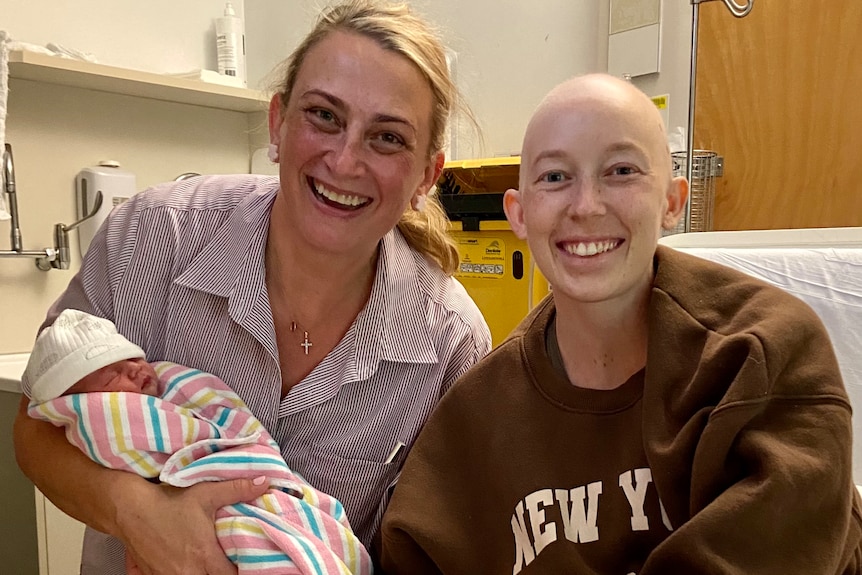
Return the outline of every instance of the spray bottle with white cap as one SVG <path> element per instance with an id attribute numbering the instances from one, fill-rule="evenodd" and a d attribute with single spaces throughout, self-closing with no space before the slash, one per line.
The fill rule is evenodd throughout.
<path id="1" fill-rule="evenodd" d="M 237 77 L 245 87 L 246 83 L 246 67 L 245 32 L 243 19 L 237 16 L 232 4 L 229 0 L 225 6 L 223 17 L 216 19 L 216 28 L 218 72 L 223 75 Z"/>

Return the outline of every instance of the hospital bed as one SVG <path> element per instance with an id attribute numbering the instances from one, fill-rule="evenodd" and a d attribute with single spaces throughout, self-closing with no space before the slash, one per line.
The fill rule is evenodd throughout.
<path id="1" fill-rule="evenodd" d="M 853 420 L 854 443 L 853 456 L 853 474 L 856 485 L 862 485 L 862 227 L 848 228 L 821 228 L 786 230 L 731 231 L 678 234 L 662 237 L 660 243 L 740 270 L 781 288 L 805 301 L 817 312 L 829 332 L 854 411 Z"/>

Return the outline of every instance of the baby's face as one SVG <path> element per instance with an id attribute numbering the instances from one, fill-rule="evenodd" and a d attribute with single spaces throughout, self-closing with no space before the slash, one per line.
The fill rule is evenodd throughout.
<path id="1" fill-rule="evenodd" d="M 158 377 L 151 365 L 141 358 L 134 358 L 116 362 L 99 369 L 83 378 L 68 389 L 64 395 L 101 391 L 124 392 L 131 392 L 154 396 L 158 395 Z"/>

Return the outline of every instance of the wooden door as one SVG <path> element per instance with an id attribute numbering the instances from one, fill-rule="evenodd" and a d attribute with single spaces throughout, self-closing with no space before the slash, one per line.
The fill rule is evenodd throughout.
<path id="1" fill-rule="evenodd" d="M 721 1 L 701 3 L 700 14 L 695 127 L 695 147 L 716 150 L 724 159 L 724 176 L 716 180 L 715 229 L 722 230 L 862 226 L 862 0 L 756 0 L 752 12 L 743 19 L 734 18 Z"/>

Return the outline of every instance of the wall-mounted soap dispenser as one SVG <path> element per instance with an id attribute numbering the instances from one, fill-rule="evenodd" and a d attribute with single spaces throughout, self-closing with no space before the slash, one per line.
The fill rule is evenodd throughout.
<path id="1" fill-rule="evenodd" d="M 76 201 L 78 217 L 91 213 L 95 206 L 97 195 L 101 191 L 102 201 L 95 216 L 80 224 L 78 234 L 81 256 L 85 254 L 95 233 L 106 219 L 113 208 L 127 200 L 137 192 L 135 174 L 121 169 L 119 163 L 114 161 L 101 161 L 98 166 L 83 168 L 76 177 Z"/>

